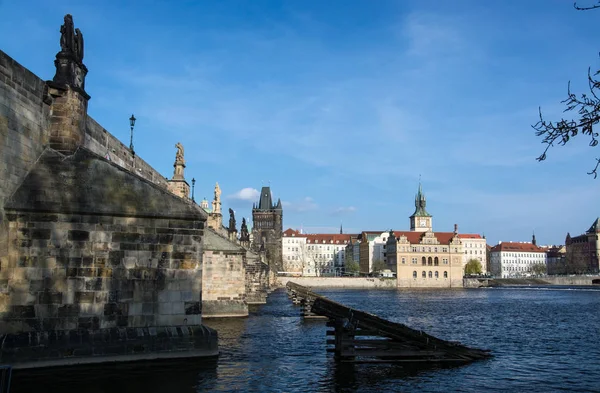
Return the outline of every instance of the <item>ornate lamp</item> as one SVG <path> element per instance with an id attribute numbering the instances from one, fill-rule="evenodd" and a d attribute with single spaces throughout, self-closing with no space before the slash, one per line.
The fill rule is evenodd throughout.
<path id="1" fill-rule="evenodd" d="M 136 119 L 133 114 L 129 120 L 130 122 L 130 149 L 133 155 L 134 154 L 135 154 L 133 146 L 133 131 Z"/>

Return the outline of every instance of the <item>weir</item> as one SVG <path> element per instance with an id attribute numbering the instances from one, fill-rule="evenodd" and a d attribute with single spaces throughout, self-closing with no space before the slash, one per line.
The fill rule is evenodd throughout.
<path id="1" fill-rule="evenodd" d="M 309 288 L 288 281 L 286 285 L 289 296 L 295 304 L 301 304 L 303 308 L 302 315 L 306 318 L 322 317 L 328 319 L 327 326 L 334 329 L 326 331 L 327 336 L 334 336 L 334 339 L 327 339 L 327 345 L 333 345 L 333 348 L 327 348 L 327 352 L 333 352 L 335 360 L 339 362 L 362 363 L 423 363 L 460 365 L 493 357 L 489 350 L 470 348 L 457 342 L 441 340 L 422 331 L 413 329 L 403 324 L 392 322 L 363 311 L 353 309 L 331 300 L 324 296 L 314 292 Z"/>

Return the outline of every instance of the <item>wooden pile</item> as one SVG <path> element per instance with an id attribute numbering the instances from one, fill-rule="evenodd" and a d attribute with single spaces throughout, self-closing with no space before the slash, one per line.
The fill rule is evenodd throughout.
<path id="1" fill-rule="evenodd" d="M 328 339 L 326 343 L 334 346 L 327 351 L 334 352 L 335 359 L 341 362 L 398 363 L 435 363 L 456 364 L 467 363 L 492 357 L 488 350 L 470 348 L 456 342 L 442 340 L 400 323 L 391 322 L 371 314 L 350 308 L 311 291 L 310 289 L 288 281 L 287 286 L 289 296 L 303 306 L 303 317 L 309 317 L 320 316 L 328 318 L 327 326 L 334 329 L 327 331 L 327 336 L 334 336 L 334 339 Z"/>

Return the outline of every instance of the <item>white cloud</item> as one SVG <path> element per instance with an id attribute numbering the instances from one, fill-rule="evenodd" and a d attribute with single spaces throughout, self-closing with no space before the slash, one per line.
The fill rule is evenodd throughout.
<path id="1" fill-rule="evenodd" d="M 284 209 L 284 211 L 287 210 L 298 212 L 304 212 L 318 209 L 318 206 L 311 197 L 308 196 L 297 202 L 282 201 L 282 205 Z"/>
<path id="2" fill-rule="evenodd" d="M 335 209 L 332 213 L 332 214 L 337 216 L 342 215 L 348 214 L 356 212 L 357 208 L 353 206 L 347 206 L 345 207 L 339 207 Z"/>
<path id="3" fill-rule="evenodd" d="M 244 188 L 233 194 L 228 196 L 227 199 L 233 200 L 246 201 L 254 202 L 258 201 L 258 200 L 260 193 L 258 190 L 253 188 L 247 187 L 248 188 Z"/>

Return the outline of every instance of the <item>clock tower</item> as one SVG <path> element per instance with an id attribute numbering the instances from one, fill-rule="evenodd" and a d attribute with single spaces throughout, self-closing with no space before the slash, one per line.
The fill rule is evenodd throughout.
<path id="1" fill-rule="evenodd" d="M 419 187 L 418 192 L 415 197 L 415 206 L 416 210 L 410 217 L 410 230 L 412 231 L 421 232 L 432 231 L 432 217 L 426 210 L 426 199 L 422 191 L 421 183 L 419 183 Z"/>

